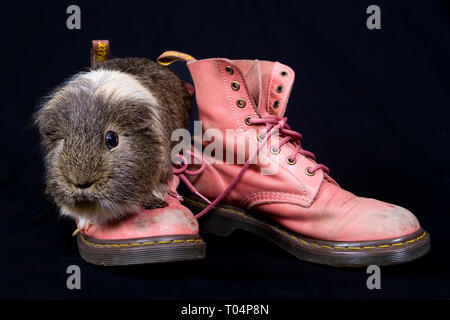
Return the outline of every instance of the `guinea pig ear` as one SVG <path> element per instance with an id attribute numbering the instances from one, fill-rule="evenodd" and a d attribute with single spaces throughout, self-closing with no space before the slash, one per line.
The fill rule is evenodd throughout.
<path id="1" fill-rule="evenodd" d="M 188 83 L 184 81 L 183 80 L 183 84 L 186 89 L 191 96 L 193 96 L 195 92 L 195 90 L 194 86 L 189 83 Z"/>

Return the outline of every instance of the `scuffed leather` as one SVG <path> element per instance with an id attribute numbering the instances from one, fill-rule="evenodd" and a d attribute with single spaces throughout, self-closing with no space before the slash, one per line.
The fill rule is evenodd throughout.
<path id="1" fill-rule="evenodd" d="M 179 178 L 174 176 L 170 186 L 172 195 L 168 195 L 166 201 L 169 205 L 165 207 L 148 210 L 144 210 L 130 217 L 119 222 L 112 223 L 105 225 L 93 225 L 82 232 L 85 234 L 96 239 L 111 240 L 143 238 L 171 235 L 179 235 L 198 234 L 198 223 L 191 211 L 181 204 L 179 200 L 176 196 L 176 189 L 179 184 Z"/>

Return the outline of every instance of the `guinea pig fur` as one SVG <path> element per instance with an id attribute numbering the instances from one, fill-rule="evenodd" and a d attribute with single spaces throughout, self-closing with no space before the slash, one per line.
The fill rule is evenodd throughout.
<path id="1" fill-rule="evenodd" d="M 168 69 L 144 58 L 111 59 L 98 65 L 88 71 L 79 73 L 57 88 L 44 100 L 39 110 L 35 115 L 35 122 L 40 132 L 46 168 L 46 193 L 51 196 L 60 208 L 61 214 L 73 217 L 80 223 L 105 223 L 119 219 L 143 209 L 166 206 L 165 198 L 169 189 L 167 184 L 172 177 L 171 149 L 173 144 L 170 138 L 174 129 L 187 127 L 192 103 L 192 99 L 182 81 Z"/>

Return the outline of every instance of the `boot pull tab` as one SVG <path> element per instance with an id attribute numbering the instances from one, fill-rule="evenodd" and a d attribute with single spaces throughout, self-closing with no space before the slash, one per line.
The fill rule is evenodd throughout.
<path id="1" fill-rule="evenodd" d="M 175 51 L 166 51 L 160 55 L 156 60 L 160 65 L 167 66 L 177 61 L 183 60 L 184 61 L 196 60 L 195 58 L 187 54 L 181 52 Z"/>
<path id="2" fill-rule="evenodd" d="M 90 55 L 91 68 L 92 67 L 93 67 L 99 63 L 109 60 L 110 54 L 110 45 L 108 40 L 92 40 Z"/>
<path id="3" fill-rule="evenodd" d="M 168 66 L 173 63 L 181 60 L 186 62 L 192 60 L 196 60 L 194 57 L 185 53 L 180 52 L 176 51 L 166 51 L 160 55 L 156 60 L 160 65 L 164 66 Z M 194 87 L 190 84 L 184 81 L 183 80 L 183 84 L 186 89 L 191 96 L 193 96 L 195 92 L 195 91 Z"/>

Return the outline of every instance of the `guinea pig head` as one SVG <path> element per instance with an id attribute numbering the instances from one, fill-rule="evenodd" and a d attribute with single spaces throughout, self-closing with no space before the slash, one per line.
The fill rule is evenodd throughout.
<path id="1" fill-rule="evenodd" d="M 35 121 L 39 129 L 45 158 L 46 176 L 46 193 L 52 197 L 60 208 L 63 215 L 68 215 L 78 219 L 95 223 L 104 223 L 138 211 L 145 207 L 159 207 L 165 204 L 164 198 L 168 190 L 166 182 L 171 176 L 170 147 L 164 127 L 158 111 L 161 107 L 157 97 L 132 76 L 123 72 L 107 70 L 96 70 L 77 75 L 58 88 L 46 99 L 41 108 L 35 115 Z"/>

